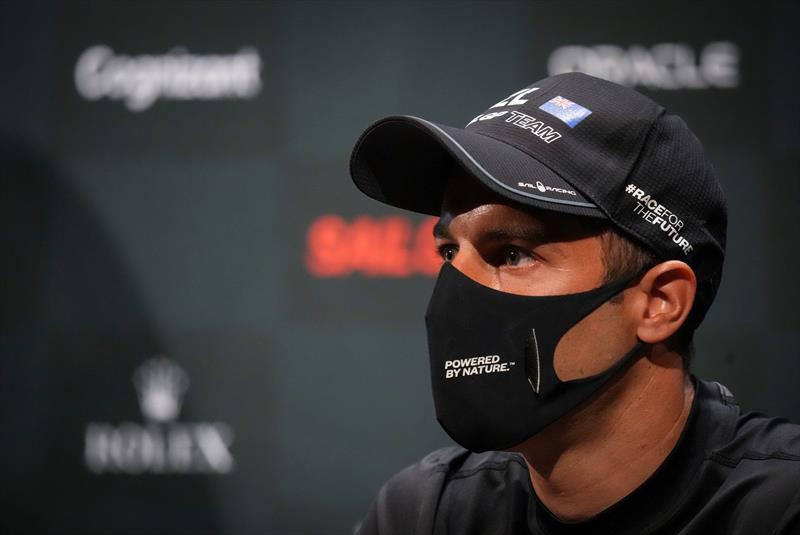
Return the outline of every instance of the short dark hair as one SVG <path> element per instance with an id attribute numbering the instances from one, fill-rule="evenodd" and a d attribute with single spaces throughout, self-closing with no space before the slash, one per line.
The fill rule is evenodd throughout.
<path id="1" fill-rule="evenodd" d="M 620 279 L 632 277 L 657 264 L 661 261 L 653 252 L 627 238 L 605 223 L 599 223 L 598 228 L 598 235 L 601 241 L 603 253 L 602 260 L 605 268 L 604 283 L 610 283 Z M 695 326 L 690 323 L 688 317 L 682 326 L 665 343 L 669 349 L 678 353 L 682 356 L 684 370 L 688 370 L 694 353 L 693 337 Z M 620 302 L 619 296 L 611 300 L 611 302 Z"/>

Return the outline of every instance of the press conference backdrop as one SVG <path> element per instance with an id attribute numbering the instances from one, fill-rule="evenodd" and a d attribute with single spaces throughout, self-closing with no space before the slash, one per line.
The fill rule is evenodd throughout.
<path id="1" fill-rule="evenodd" d="M 745 408 L 800 419 L 797 216 L 800 197 L 800 125 L 796 27 L 800 12 L 794 2 L 531 2 L 520 3 L 222 2 L 3 3 L 0 9 L 0 105 L 3 242 L 0 403 L 0 528 L 4 532 L 308 534 L 351 534 L 383 480 L 436 447 L 452 444 L 435 421 L 429 386 L 423 315 L 438 267 L 430 236 L 431 220 L 380 206 L 359 194 L 348 177 L 348 155 L 359 133 L 380 116 L 404 112 L 459 127 L 502 97 L 547 75 L 576 69 L 635 87 L 685 118 L 704 143 L 730 201 L 729 250 L 721 291 L 698 336 L 694 372 L 730 386 Z"/>

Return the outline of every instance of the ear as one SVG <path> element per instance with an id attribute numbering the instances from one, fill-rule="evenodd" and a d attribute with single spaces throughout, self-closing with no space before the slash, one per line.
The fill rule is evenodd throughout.
<path id="1" fill-rule="evenodd" d="M 693 305 L 697 284 L 694 272 L 686 263 L 674 259 L 656 265 L 643 275 L 637 287 L 635 302 L 635 310 L 637 325 L 637 336 L 643 342 L 652 344 L 663 342 L 676 332 L 685 321 Z"/>

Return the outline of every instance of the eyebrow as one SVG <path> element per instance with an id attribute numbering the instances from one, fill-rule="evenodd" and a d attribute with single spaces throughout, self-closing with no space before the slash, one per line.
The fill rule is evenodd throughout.
<path id="1" fill-rule="evenodd" d="M 511 225 L 500 228 L 492 228 L 481 231 L 481 239 L 489 241 L 504 241 L 519 240 L 536 243 L 547 241 L 547 234 L 542 226 L 530 226 Z"/>
<path id="2" fill-rule="evenodd" d="M 549 232 L 546 231 L 543 225 L 537 224 L 519 224 L 513 223 L 500 227 L 481 229 L 479 232 L 479 241 L 502 241 L 519 240 L 536 243 L 543 243 L 549 241 Z M 433 226 L 433 237 L 443 239 L 453 239 L 449 229 L 449 221 L 445 221 L 441 219 Z"/>
<path id="3" fill-rule="evenodd" d="M 453 239 L 449 231 L 449 222 L 444 221 L 441 217 L 435 224 L 433 228 L 433 234 L 434 238 L 447 239 Z"/>

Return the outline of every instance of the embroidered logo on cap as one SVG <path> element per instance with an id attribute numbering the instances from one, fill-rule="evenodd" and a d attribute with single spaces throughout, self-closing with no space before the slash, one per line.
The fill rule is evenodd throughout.
<path id="1" fill-rule="evenodd" d="M 561 96 L 557 96 L 538 107 L 540 109 L 554 116 L 564 122 L 572 129 L 592 113 L 590 110 L 572 101 Z"/>

